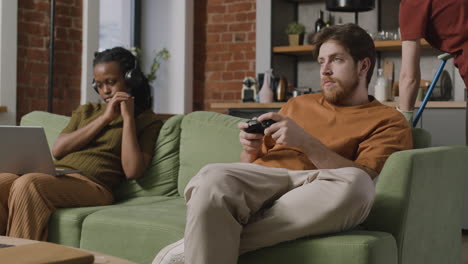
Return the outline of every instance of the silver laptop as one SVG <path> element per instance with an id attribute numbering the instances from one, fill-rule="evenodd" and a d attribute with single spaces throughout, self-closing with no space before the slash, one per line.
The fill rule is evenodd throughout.
<path id="1" fill-rule="evenodd" d="M 13 126 L 0 126 L 0 172 L 6 172 L 20 175 L 33 172 L 42 173 L 59 176 L 69 173 L 77 173 L 81 171 L 57 169 L 55 168 L 43 127 Z"/>

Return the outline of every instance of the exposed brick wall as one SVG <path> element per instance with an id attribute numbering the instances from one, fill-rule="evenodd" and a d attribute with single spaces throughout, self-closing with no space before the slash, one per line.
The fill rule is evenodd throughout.
<path id="1" fill-rule="evenodd" d="M 195 4 L 194 79 L 194 110 L 211 110 L 209 106 L 211 102 L 236 102 L 240 100 L 241 82 L 245 76 L 255 76 L 255 34 L 256 12 L 255 0 L 196 0 Z M 17 107 L 18 119 L 25 114 L 34 110 L 47 110 L 48 60 L 50 9 L 50 0 L 19 0 L 18 17 L 18 48 Z M 82 0 L 56 0 L 55 58 L 54 71 L 54 96 L 53 113 L 69 115 L 79 105 L 80 97 L 82 21 Z"/>
<path id="2" fill-rule="evenodd" d="M 19 120 L 26 113 L 36 110 L 47 110 L 48 79 L 50 28 L 50 0 L 18 0 L 18 54 L 17 77 L 17 116 Z M 80 97 L 82 38 L 82 0 L 56 0 L 55 23 L 54 95 L 53 104 L 53 113 L 69 115 L 80 104 Z"/>
<path id="3" fill-rule="evenodd" d="M 241 88 L 244 77 L 250 76 L 255 77 L 255 45 L 256 7 L 255 0 L 196 0 L 195 5 L 194 48 L 194 110 L 211 110 L 209 106 L 211 102 L 239 102 L 241 98 Z"/>

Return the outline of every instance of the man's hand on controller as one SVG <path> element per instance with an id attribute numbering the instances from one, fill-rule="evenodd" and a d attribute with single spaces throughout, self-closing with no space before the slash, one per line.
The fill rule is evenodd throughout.
<path id="1" fill-rule="evenodd" d="M 315 139 L 309 134 L 293 120 L 287 117 L 277 113 L 270 112 L 262 115 L 258 117 L 258 121 L 264 121 L 270 119 L 277 121 L 269 127 L 265 129 L 264 134 L 266 136 L 270 136 L 279 144 L 286 145 L 299 148 L 304 148 L 305 142 L 309 142 Z"/>
<path id="2" fill-rule="evenodd" d="M 261 147 L 263 142 L 263 134 L 259 134 L 249 133 L 245 132 L 244 130 L 250 126 L 245 122 L 241 122 L 237 124 L 240 131 L 239 138 L 244 151 L 248 153 L 256 155 L 257 154 L 261 151 Z"/>

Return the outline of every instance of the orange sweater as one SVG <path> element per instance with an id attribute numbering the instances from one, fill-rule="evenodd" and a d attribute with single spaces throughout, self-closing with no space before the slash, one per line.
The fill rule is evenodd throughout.
<path id="1" fill-rule="evenodd" d="M 324 99 L 322 94 L 309 94 L 289 100 L 279 113 L 292 119 L 309 133 L 330 149 L 340 155 L 361 165 L 374 170 L 380 172 L 387 158 L 394 152 L 412 148 L 412 141 L 411 130 L 403 116 L 393 108 L 383 105 L 372 97 L 370 103 L 356 106 L 343 107 L 330 104 Z M 311 170 L 317 168 L 300 149 L 278 144 L 270 137 L 265 137 L 261 157 L 254 161 L 254 163 L 270 167 L 285 168 L 292 170 Z"/>

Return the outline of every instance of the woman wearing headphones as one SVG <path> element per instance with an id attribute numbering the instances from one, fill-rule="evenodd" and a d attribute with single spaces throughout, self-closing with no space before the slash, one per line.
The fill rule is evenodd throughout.
<path id="1" fill-rule="evenodd" d="M 127 49 L 116 47 L 96 54 L 93 64 L 94 68 L 93 88 L 98 92 L 105 104 L 88 103 L 79 107 L 74 111 L 68 124 L 55 141 L 52 152 L 56 160 L 55 164 L 57 168 L 74 169 L 82 172 L 57 177 L 49 174 L 31 173 L 20 176 L 4 173 L 0 175 L 0 235 L 39 240 L 47 240 L 47 224 L 50 216 L 56 208 L 86 206 L 108 205 L 113 202 L 112 188 L 126 179 L 136 179 L 141 177 L 153 157 L 154 145 L 162 124 L 151 109 L 152 105 L 149 82 L 139 68 L 136 58 Z"/>

